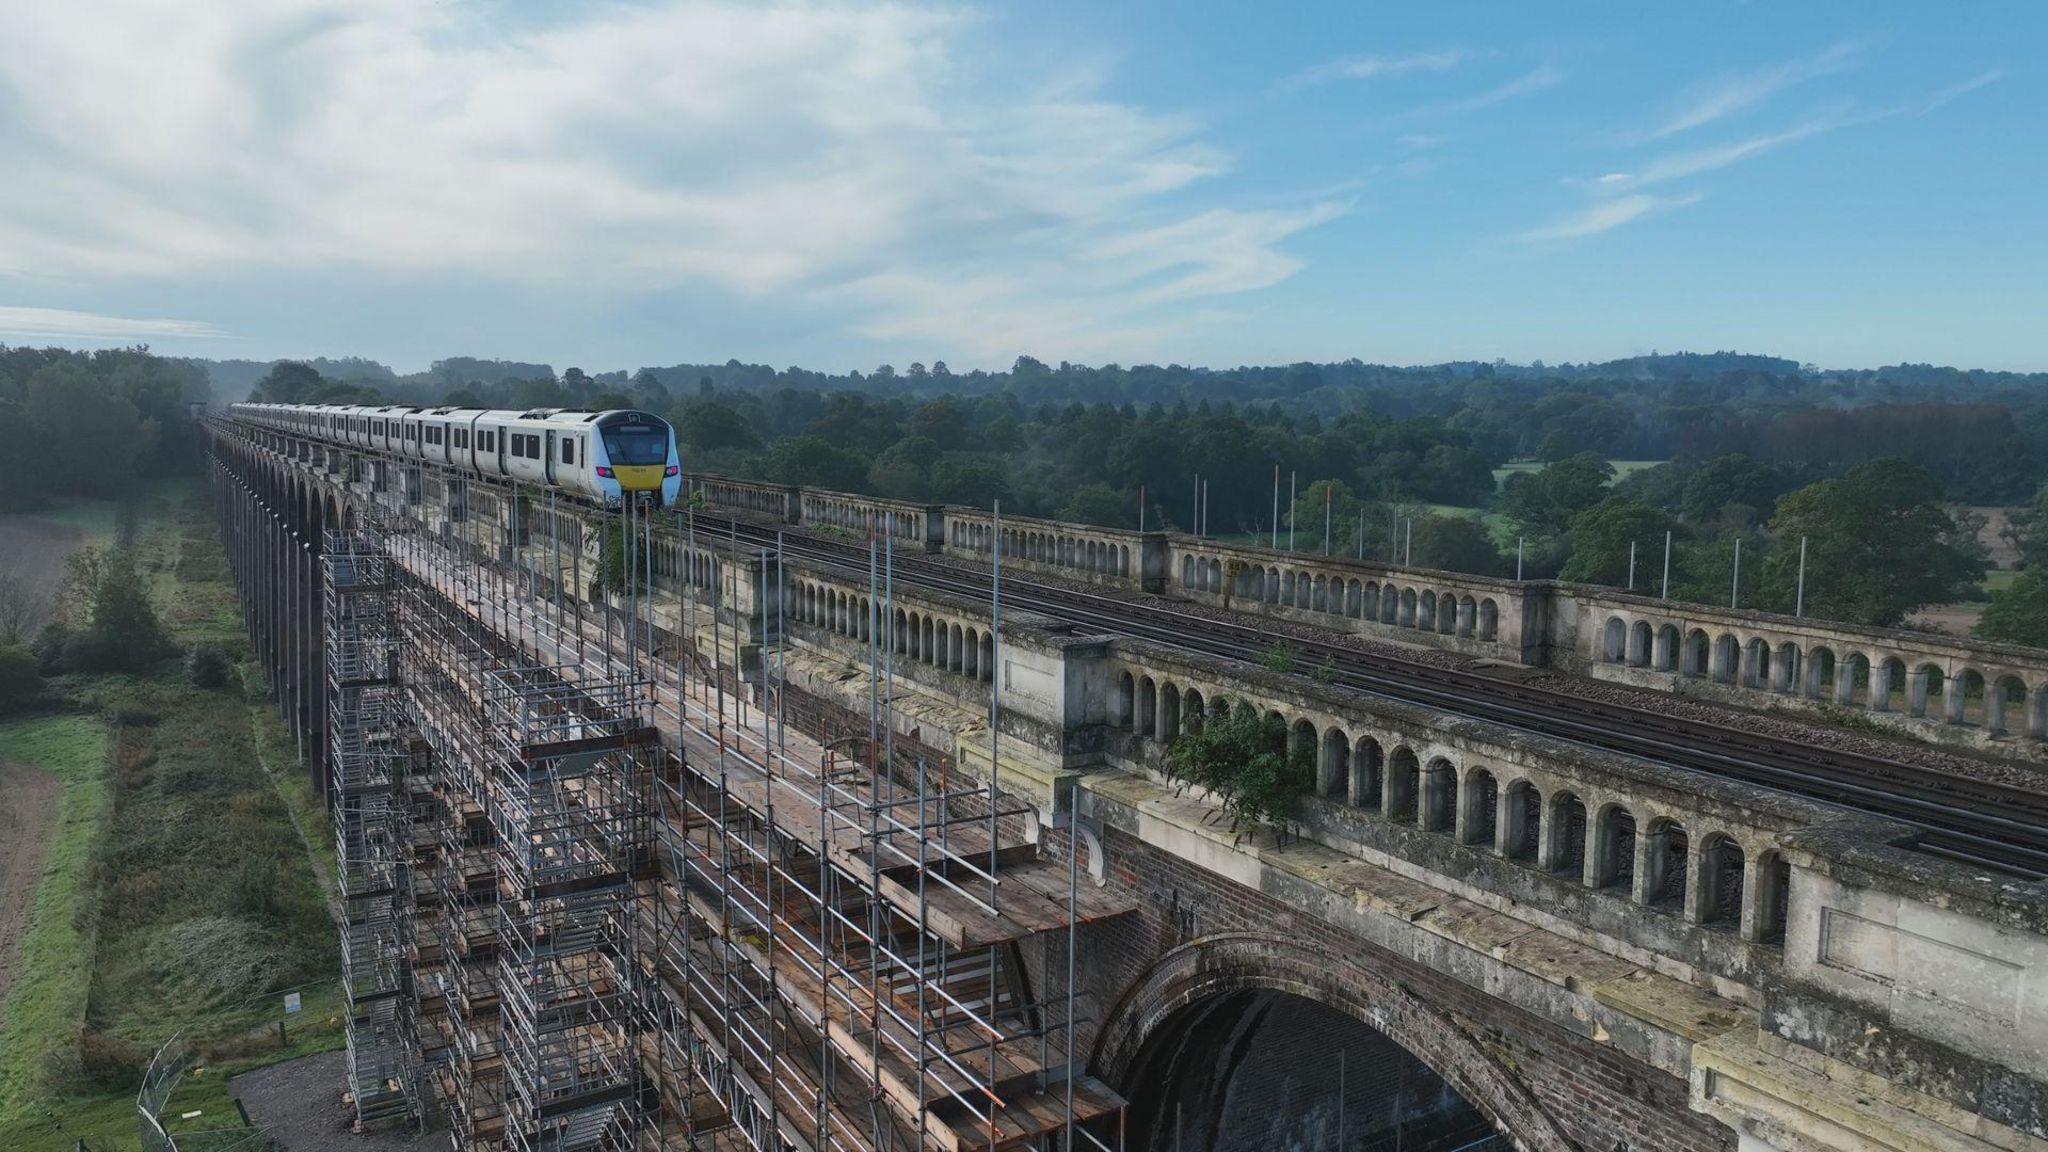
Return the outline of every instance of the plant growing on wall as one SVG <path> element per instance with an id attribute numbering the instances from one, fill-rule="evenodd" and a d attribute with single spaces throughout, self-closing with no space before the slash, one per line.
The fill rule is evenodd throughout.
<path id="1" fill-rule="evenodd" d="M 1181 787 L 1198 786 L 1216 797 L 1235 832 L 1246 825 L 1269 826 L 1282 837 L 1300 798 L 1315 787 L 1314 748 L 1289 749 L 1287 725 L 1277 715 L 1261 715 L 1243 704 L 1233 709 L 1225 699 L 1216 714 L 1180 733 L 1169 746 L 1166 756 L 1166 773 Z"/>

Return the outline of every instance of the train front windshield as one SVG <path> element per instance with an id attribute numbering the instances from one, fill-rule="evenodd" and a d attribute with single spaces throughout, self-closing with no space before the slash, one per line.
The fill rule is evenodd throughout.
<path id="1" fill-rule="evenodd" d="M 622 425 L 601 429 L 607 455 L 612 466 L 637 466 L 662 465 L 667 463 L 669 435 L 665 425 Z"/>

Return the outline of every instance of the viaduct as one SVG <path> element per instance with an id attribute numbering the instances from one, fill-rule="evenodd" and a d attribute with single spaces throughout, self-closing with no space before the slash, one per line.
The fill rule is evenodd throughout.
<path id="1" fill-rule="evenodd" d="M 1411 698 L 1126 626 L 1162 605 L 1197 619 L 1314 626 L 1497 672 L 1550 668 L 1720 702 L 1864 718 L 1901 736 L 2033 757 L 2047 730 L 2048 652 L 1689 605 L 1584 586 L 1487 579 L 700 476 L 688 508 L 619 513 L 225 419 L 207 425 L 213 488 L 256 649 L 336 817 L 351 1058 L 346 1093 L 365 1122 L 435 1117 L 463 1148 L 1519 1149 L 1528 1152 L 2048 1151 L 2048 886 L 2039 870 L 1953 850 L 1883 810 L 1513 724 L 1438 698 Z M 1219 715 L 1275 717 L 1317 778 L 1285 829 L 1234 827 L 1217 799 L 1170 776 L 1167 749 Z"/>

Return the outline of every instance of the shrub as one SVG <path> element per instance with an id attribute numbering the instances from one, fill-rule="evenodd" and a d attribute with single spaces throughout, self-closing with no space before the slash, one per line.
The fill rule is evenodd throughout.
<path id="1" fill-rule="evenodd" d="M 41 691 L 41 676 L 38 659 L 33 653 L 17 645 L 0 645 L 0 713 L 22 709 L 33 704 Z"/>
<path id="2" fill-rule="evenodd" d="M 251 856 L 245 860 L 236 874 L 231 891 L 231 907 L 237 912 L 253 919 L 266 920 L 274 916 L 277 909 L 276 893 L 278 877 L 277 861 L 269 856 Z"/>
<path id="3" fill-rule="evenodd" d="M 45 676 L 59 675 L 65 670 L 64 655 L 71 639 L 71 629 L 62 622 L 51 622 L 42 629 L 31 647 L 37 659 L 38 671 Z"/>
<path id="4" fill-rule="evenodd" d="M 194 684 L 203 689 L 217 689 L 227 685 L 232 671 L 232 663 L 227 654 L 218 644 L 202 643 L 194 647 L 188 658 L 188 671 Z"/>
<path id="5" fill-rule="evenodd" d="M 1283 639 L 1274 643 L 1262 652 L 1258 659 L 1259 664 L 1268 670 L 1281 673 L 1289 673 L 1295 671 L 1296 661 L 1295 649 Z"/>

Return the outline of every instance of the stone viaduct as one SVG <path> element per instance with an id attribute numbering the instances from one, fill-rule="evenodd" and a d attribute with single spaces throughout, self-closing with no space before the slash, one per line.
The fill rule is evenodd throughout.
<path id="1" fill-rule="evenodd" d="M 1590 585 L 1499 579 L 1217 542 L 1175 533 L 1143 533 L 1006 516 L 1002 535 L 1005 559 L 1019 568 L 1472 655 L 1567 671 L 1726 703 L 1838 717 L 1846 713 L 1925 740 L 1994 747 L 2034 758 L 2048 735 L 2048 652 L 1924 631 L 1876 628 L 1680 602 Z M 707 506 L 862 532 L 870 517 L 895 526 L 898 538 L 947 555 L 985 559 L 991 551 L 992 515 L 984 510 L 894 501 L 698 475 L 691 482 Z"/>
<path id="2" fill-rule="evenodd" d="M 1328 1074 L 1327 1049 L 1219 1078 L 1199 1036 L 1239 1035 L 1250 1053 L 1291 1043 L 1260 1031 L 1261 1012 L 1333 1030 L 1365 1086 L 1334 1081 L 1357 1138 L 1420 1112 L 1386 1085 L 1412 1065 L 1511 1148 L 1548 1152 L 1907 1150 L 2048 1152 L 2048 885 L 1988 875 L 1912 850 L 1907 828 L 1824 805 L 1147 641 L 1088 633 L 1063 620 L 1003 610 L 999 638 L 988 605 L 899 575 L 886 592 L 845 561 L 794 549 L 777 557 L 668 511 L 643 546 L 654 578 L 631 607 L 599 584 L 607 529 L 600 513 L 315 445 L 275 431 L 219 420 L 210 429 L 217 492 L 250 608 L 251 635 L 310 763 L 323 756 L 317 561 L 325 531 L 373 522 L 476 545 L 511 600 L 574 597 L 629 645 L 638 619 L 680 681 L 695 676 L 765 707 L 770 691 L 819 741 L 868 727 L 884 675 L 890 737 L 938 774 L 1023 797 L 1022 827 L 1039 854 L 1076 861 L 1082 886 L 1115 911 L 1075 928 L 1078 1064 L 1128 1102 L 1120 1135 L 1134 1148 L 1277 1146 L 1329 1138 L 1318 1105 L 1284 1093 Z M 695 476 L 696 506 L 831 535 L 887 533 L 903 551 L 985 562 L 998 544 L 1015 579 L 1045 574 L 1729 701 L 1859 710 L 1921 736 L 1982 742 L 2041 738 L 2048 654 L 1920 635 L 1710 609 L 1581 586 L 1488 579 L 1236 547 L 1180 535 L 1109 530 Z M 1318 775 L 1287 833 L 1232 828 L 1215 801 L 1165 773 L 1165 750 L 1183 733 L 1242 710 L 1277 718 Z M 1061 981 L 1050 956 L 1018 955 L 1034 988 Z M 1247 1142 L 1253 1114 L 1291 1118 Z"/>

